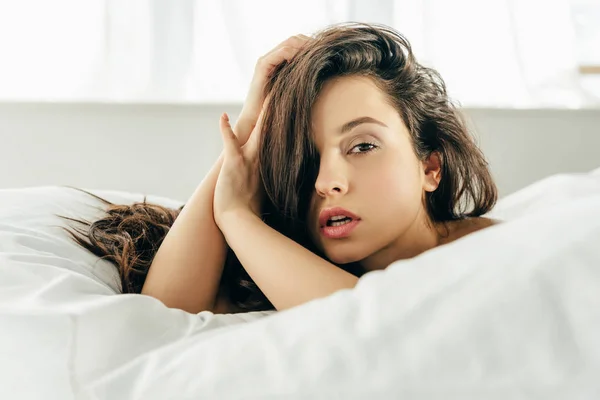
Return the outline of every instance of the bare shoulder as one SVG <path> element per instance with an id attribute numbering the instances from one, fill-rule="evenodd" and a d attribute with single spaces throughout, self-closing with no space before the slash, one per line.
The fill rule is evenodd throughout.
<path id="1" fill-rule="evenodd" d="M 484 217 L 475 217 L 473 218 L 467 218 L 462 220 L 454 221 L 448 226 L 449 235 L 441 242 L 443 243 L 448 243 L 467 235 L 480 230 L 487 228 L 491 226 L 497 225 L 502 223 L 503 221 Z"/>
<path id="2" fill-rule="evenodd" d="M 483 217 L 475 217 L 477 218 L 472 218 L 465 220 L 468 223 L 470 223 L 474 230 L 478 230 L 502 223 L 502 221 L 500 220 Z"/>

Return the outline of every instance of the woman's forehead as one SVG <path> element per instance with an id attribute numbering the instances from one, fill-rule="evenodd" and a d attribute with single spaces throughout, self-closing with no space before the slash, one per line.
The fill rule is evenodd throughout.
<path id="1" fill-rule="evenodd" d="M 344 77 L 331 80 L 325 84 L 313 107 L 311 119 L 311 138 L 317 142 L 326 138 L 340 135 L 361 122 L 374 123 L 390 127 L 399 117 L 395 109 L 390 105 L 386 94 L 377 87 L 369 77 Z"/>

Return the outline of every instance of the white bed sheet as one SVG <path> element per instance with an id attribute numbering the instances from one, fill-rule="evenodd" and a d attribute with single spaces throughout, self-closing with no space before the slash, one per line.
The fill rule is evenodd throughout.
<path id="1" fill-rule="evenodd" d="M 58 211 L 79 217 L 90 201 L 63 189 L 48 187 L 0 192 L 0 399 L 350 399 L 431 398 L 492 399 L 595 399 L 600 398 L 600 226 L 600 170 L 587 174 L 566 174 L 546 179 L 502 200 L 491 215 L 506 222 L 363 277 L 355 287 L 283 312 L 216 315 L 206 311 L 196 315 L 168 308 L 149 296 L 115 294 L 118 289 L 114 268 L 73 245 L 67 235 L 46 226 L 59 221 L 48 214 Z M 112 200 L 131 201 L 131 195 L 114 192 Z M 181 203 L 161 198 L 162 204 L 176 206 Z"/>

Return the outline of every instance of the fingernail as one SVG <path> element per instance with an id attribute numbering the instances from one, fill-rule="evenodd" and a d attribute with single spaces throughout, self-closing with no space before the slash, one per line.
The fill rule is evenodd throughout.
<path id="1" fill-rule="evenodd" d="M 229 122 L 229 118 L 227 114 L 228 113 L 223 113 L 222 115 L 222 119 L 223 117 L 225 121 Z"/>

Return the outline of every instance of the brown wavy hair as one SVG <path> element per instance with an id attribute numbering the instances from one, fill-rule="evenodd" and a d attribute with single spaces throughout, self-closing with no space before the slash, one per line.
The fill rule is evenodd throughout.
<path id="1" fill-rule="evenodd" d="M 95 255 L 114 264 L 119 274 L 122 293 L 141 293 L 147 274 L 158 249 L 185 205 L 175 209 L 156 204 L 148 203 L 145 195 L 142 201 L 129 204 L 115 204 L 104 198 L 83 189 L 69 186 L 62 186 L 82 192 L 101 201 L 105 206 L 105 216 L 92 222 L 84 219 L 78 219 L 56 214 L 59 218 L 78 223 L 82 227 L 74 228 L 60 227 L 68 233 L 75 242 Z M 232 304 L 242 311 L 259 311 L 275 309 L 243 268 L 233 251 L 227 245 L 227 250 L 224 268 L 219 284 L 219 292 L 224 293 Z"/>
<path id="2" fill-rule="evenodd" d="M 263 219 L 267 224 L 320 256 L 325 257 L 310 240 L 306 226 L 307 213 L 318 172 L 320 160 L 311 132 L 311 111 L 323 86 L 329 79 L 352 75 L 369 77 L 386 95 L 405 123 L 411 135 L 415 153 L 422 161 L 437 151 L 441 161 L 441 182 L 434 192 L 426 193 L 425 206 L 431 221 L 441 222 L 479 216 L 491 210 L 497 199 L 497 191 L 484 156 L 477 146 L 461 114 L 449 98 L 443 80 L 437 72 L 418 63 L 407 40 L 393 28 L 376 24 L 346 23 L 331 26 L 321 31 L 289 61 L 284 62 L 275 69 L 264 90 L 270 100 L 264 112 L 263 131 L 259 153 L 259 170 L 266 194 L 262 209 Z M 71 234 L 77 242 L 98 256 L 112 261 L 119 270 L 124 292 L 139 293 L 154 255 L 183 207 L 175 210 L 144 202 L 131 205 L 115 205 L 102 199 L 108 205 L 107 216 L 92 223 L 76 220 L 89 228 L 81 232 L 87 241 Z M 231 303 L 246 311 L 275 309 L 245 271 L 229 247 L 220 284 L 226 289 Z M 338 266 L 359 277 L 365 272 L 357 262 Z"/>

